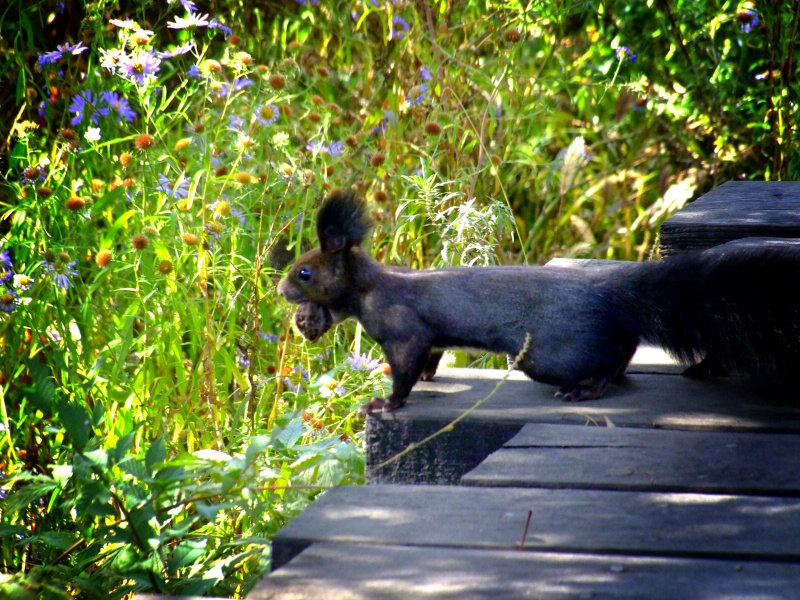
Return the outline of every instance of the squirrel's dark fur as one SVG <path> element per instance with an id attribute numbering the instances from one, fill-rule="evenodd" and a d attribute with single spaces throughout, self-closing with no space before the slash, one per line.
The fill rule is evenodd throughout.
<path id="1" fill-rule="evenodd" d="M 279 284 L 278 290 L 290 303 L 312 302 L 324 329 L 352 315 L 381 346 L 390 365 L 394 387 L 388 399 L 374 399 L 364 410 L 390 410 L 402 406 L 416 380 L 433 376 L 439 356 L 438 348 L 467 347 L 518 356 L 529 334 L 529 345 L 517 366 L 533 379 L 558 386 L 566 399 L 581 400 L 597 397 L 626 367 L 640 340 L 660 345 L 685 365 L 700 361 L 711 370 L 763 374 L 789 374 L 800 365 L 800 243 L 747 239 L 658 261 L 621 265 L 613 269 L 542 267 L 460 267 L 425 271 L 382 266 L 359 247 L 370 228 L 365 206 L 349 192 L 333 192 L 318 212 L 317 228 L 321 247 L 302 255 Z"/>

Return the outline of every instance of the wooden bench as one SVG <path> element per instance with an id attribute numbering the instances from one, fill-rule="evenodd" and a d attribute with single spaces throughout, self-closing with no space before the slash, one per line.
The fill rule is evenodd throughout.
<path id="1" fill-rule="evenodd" d="M 800 571 L 800 407 L 796 386 L 745 377 L 699 381 L 680 377 L 677 367 L 644 351 L 623 380 L 597 401 L 572 404 L 553 398 L 554 387 L 535 383 L 516 372 L 494 393 L 504 372 L 445 368 L 433 382 L 418 383 L 402 411 L 367 419 L 367 465 L 372 485 L 332 489 L 273 538 L 273 572 L 247 598 L 255 599 L 521 598 L 610 597 L 619 598 L 796 597 Z M 722 243 L 727 234 L 800 236 L 800 184 L 756 184 L 743 182 L 721 186 L 683 211 L 684 226 L 662 228 L 662 239 L 673 251 Z M 454 428 L 384 467 L 380 464 L 450 422 L 493 392 L 491 397 Z M 739 197 L 739 206 L 764 208 L 758 214 L 742 215 L 733 206 Z M 777 205 L 777 198 L 794 198 L 793 208 Z"/>

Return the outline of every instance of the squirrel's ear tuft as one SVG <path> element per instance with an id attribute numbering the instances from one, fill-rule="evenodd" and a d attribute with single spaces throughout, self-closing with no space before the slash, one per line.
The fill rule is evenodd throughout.
<path id="1" fill-rule="evenodd" d="M 371 224 L 364 203 L 356 198 L 355 194 L 350 191 L 335 190 L 326 198 L 317 215 L 317 232 L 322 252 L 333 253 L 348 249 L 355 245 L 360 245 L 371 229 Z"/>

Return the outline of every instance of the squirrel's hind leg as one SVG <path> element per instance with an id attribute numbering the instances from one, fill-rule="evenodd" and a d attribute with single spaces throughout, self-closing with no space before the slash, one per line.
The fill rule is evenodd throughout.
<path id="1" fill-rule="evenodd" d="M 437 351 L 430 352 L 430 354 L 423 370 L 419 378 L 422 381 L 432 381 L 434 377 L 443 354 L 443 352 Z"/>

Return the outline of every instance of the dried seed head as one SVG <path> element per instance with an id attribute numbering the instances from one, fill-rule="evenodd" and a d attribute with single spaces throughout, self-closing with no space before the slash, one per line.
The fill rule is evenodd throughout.
<path id="1" fill-rule="evenodd" d="M 119 159 L 120 164 L 124 167 L 126 167 L 130 164 L 132 156 L 129 152 L 124 152 L 120 154 Z"/>
<path id="2" fill-rule="evenodd" d="M 36 192 L 39 197 L 45 198 L 49 197 L 53 194 L 52 189 L 46 186 L 42 186 L 38 188 L 37 188 Z"/>
<path id="3" fill-rule="evenodd" d="M 144 250 L 149 244 L 149 240 L 145 235 L 141 234 L 137 234 L 133 236 L 131 241 L 134 248 L 138 250 Z"/>
<path id="4" fill-rule="evenodd" d="M 218 215 L 226 217 L 230 215 L 231 211 L 231 207 L 230 203 L 224 200 L 219 200 L 216 204 L 214 211 Z"/>
<path id="5" fill-rule="evenodd" d="M 76 196 L 72 196 L 66 201 L 65 205 L 68 210 L 75 211 L 81 210 L 85 205 L 85 201 L 81 198 Z"/>
<path id="6" fill-rule="evenodd" d="M 106 267 L 110 262 L 112 258 L 112 253 L 107 249 L 103 249 L 98 252 L 95 258 L 96 264 L 102 268 Z"/>
<path id="7" fill-rule="evenodd" d="M 381 203 L 388 201 L 388 194 L 383 190 L 378 190 L 374 193 L 373 197 L 374 201 Z"/>
<path id="8" fill-rule="evenodd" d="M 437 123 L 432 121 L 425 124 L 425 130 L 427 134 L 434 135 L 439 135 L 442 131 L 442 127 Z"/>
<path id="9" fill-rule="evenodd" d="M 276 73 L 269 77 L 269 82 L 273 89 L 280 91 L 284 89 L 286 85 L 286 80 L 284 76 Z"/>
<path id="10" fill-rule="evenodd" d="M 258 180 L 248 173 L 243 171 L 241 171 L 236 173 L 235 177 L 236 181 L 244 185 L 253 183 Z"/>
<path id="11" fill-rule="evenodd" d="M 515 43 L 520 41 L 521 37 L 519 30 L 515 29 L 510 29 L 505 32 L 504 37 L 506 41 L 511 43 Z"/>
<path id="12" fill-rule="evenodd" d="M 194 246 L 198 244 L 199 240 L 198 236 L 189 232 L 183 234 L 182 238 L 185 243 L 190 246 Z"/>
<path id="13" fill-rule="evenodd" d="M 157 267 L 159 272 L 165 275 L 169 274 L 173 269 L 173 264 L 170 260 L 164 259 L 159 262 Z"/>
<path id="14" fill-rule="evenodd" d="M 152 135 L 146 134 L 142 134 L 135 139 L 135 145 L 138 149 L 142 150 L 146 150 L 151 148 L 154 144 L 154 139 Z"/>
<path id="15" fill-rule="evenodd" d="M 220 72 L 222 68 L 221 63 L 213 59 L 206 59 L 201 66 L 202 69 L 211 72 L 216 72 L 216 73 Z"/>
<path id="16" fill-rule="evenodd" d="M 372 158 L 370 162 L 373 167 L 378 167 L 384 163 L 385 161 L 385 157 L 386 156 L 381 153 L 376 153 Z"/>

